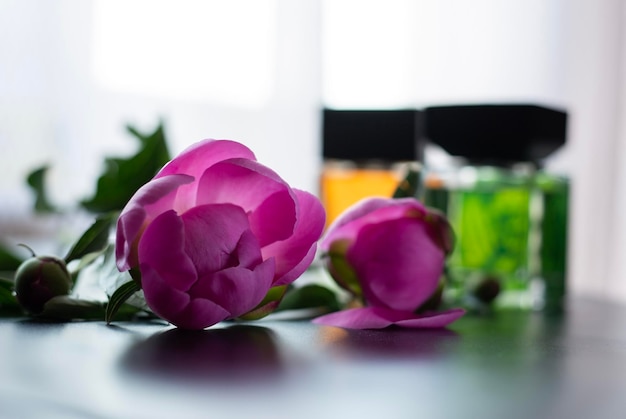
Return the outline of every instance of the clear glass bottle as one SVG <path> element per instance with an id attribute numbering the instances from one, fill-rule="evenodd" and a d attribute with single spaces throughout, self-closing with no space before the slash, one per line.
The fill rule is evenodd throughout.
<path id="1" fill-rule="evenodd" d="M 559 111 L 528 105 L 477 105 L 428 108 L 425 112 L 425 135 L 429 140 L 457 156 L 445 165 L 429 165 L 427 152 L 423 199 L 427 205 L 439 208 L 448 216 L 457 236 L 455 250 L 448 260 L 446 272 L 446 301 L 481 309 L 493 306 L 499 308 L 543 309 L 547 311 L 561 311 L 564 302 L 567 243 L 567 214 L 569 184 L 566 177 L 553 175 L 541 169 L 540 160 L 565 141 L 565 114 Z M 507 123 L 492 122 L 497 118 Z"/>
<path id="2" fill-rule="evenodd" d="M 419 112 L 415 110 L 337 110 L 325 109 L 323 115 L 323 154 L 324 162 L 320 176 L 320 198 L 327 212 L 327 226 L 350 206 L 364 198 L 374 196 L 391 197 L 406 173 L 406 165 L 417 165 L 418 156 L 417 151 Z"/>

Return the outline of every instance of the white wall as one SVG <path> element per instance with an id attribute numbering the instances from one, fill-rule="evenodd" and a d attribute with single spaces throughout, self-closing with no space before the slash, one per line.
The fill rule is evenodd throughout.
<path id="1" fill-rule="evenodd" d="M 420 0 L 323 0 L 324 34 L 323 50 L 328 60 L 324 62 L 324 98 L 333 107 L 395 107 L 429 105 L 443 103 L 527 101 L 564 105 L 565 41 L 564 0 L 471 0 Z"/>
<path id="2" fill-rule="evenodd" d="M 567 98 L 571 114 L 570 137 L 572 148 L 572 162 L 575 187 L 572 199 L 572 232 L 570 270 L 571 288 L 576 292 L 618 300 L 626 301 L 626 270 L 624 266 L 626 225 L 624 219 L 626 207 L 626 173 L 623 168 L 626 161 L 624 100 L 626 92 L 626 80 L 623 76 L 626 40 L 623 28 L 626 21 L 624 3 L 619 0 L 606 0 L 591 2 L 576 0 L 568 3 Z"/>
<path id="3" fill-rule="evenodd" d="M 129 7 L 126 1 L 74 0 L 0 0 L 0 111 L 0 149 L 10 151 L 0 156 L 4 174 L 0 179 L 3 212 L 24 210 L 31 198 L 23 187 L 24 174 L 44 161 L 52 164 L 50 184 L 54 198 L 67 204 L 91 193 L 105 155 L 127 155 L 133 151 L 134 144 L 123 128 L 126 123 L 132 123 L 147 131 L 155 128 L 160 117 L 164 120 L 174 154 L 196 141 L 206 138 L 230 138 L 244 143 L 255 151 L 258 159 L 274 169 L 294 186 L 315 191 L 318 187 L 315 176 L 319 167 L 319 110 L 320 104 L 319 49 L 319 6 L 316 0 L 293 2 L 285 0 L 265 0 L 269 12 L 261 14 L 253 7 L 258 1 L 237 0 L 233 2 L 243 15 L 249 13 L 248 22 L 231 22 L 232 30 L 244 32 L 230 51 L 235 56 L 229 61 L 223 45 L 229 42 L 229 33 L 217 33 L 209 27 L 189 30 L 164 20 L 156 24 L 151 19 L 178 14 L 208 13 L 204 18 L 195 16 L 192 23 L 209 25 L 222 17 L 211 15 L 222 2 L 189 0 L 178 2 L 138 1 L 145 9 Z M 271 33 L 266 35 L 268 57 L 258 56 L 259 43 L 252 43 L 260 34 L 246 31 L 254 19 L 265 19 Z M 266 74 L 251 82 L 262 83 L 259 94 L 246 96 L 246 81 L 263 69 Z M 129 30 L 125 35 L 144 39 L 124 49 L 124 37 L 106 38 L 107 34 Z M 151 44 L 143 29 L 156 35 L 161 43 L 171 37 L 172 45 Z M 119 6 L 124 18 L 117 21 L 110 11 L 113 6 Z M 151 67 L 168 87 L 149 89 L 160 81 L 151 73 Z M 194 78 L 198 88 L 181 82 L 181 78 Z M 148 4 L 157 7 L 161 13 L 151 16 Z M 142 25 L 142 18 L 152 23 Z M 142 70 L 146 80 L 142 86 Z M 139 50 L 142 44 L 148 52 Z"/>

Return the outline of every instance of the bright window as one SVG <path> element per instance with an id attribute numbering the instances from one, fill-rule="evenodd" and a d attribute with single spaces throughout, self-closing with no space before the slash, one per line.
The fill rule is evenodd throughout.
<path id="1" fill-rule="evenodd" d="M 158 0 L 96 0 L 93 9 L 94 24 L 93 67 L 97 81 L 107 88 L 124 92 L 245 107 L 261 107 L 269 100 L 273 85 L 276 29 L 276 8 L 274 0 L 203 1 L 199 0 L 170 1 Z"/>

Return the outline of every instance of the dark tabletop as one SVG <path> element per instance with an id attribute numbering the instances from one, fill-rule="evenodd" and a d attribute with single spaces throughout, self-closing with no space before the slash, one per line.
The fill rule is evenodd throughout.
<path id="1" fill-rule="evenodd" d="M 22 319 L 0 319 L 0 418 L 384 418 L 626 418 L 626 306 L 577 299 L 570 303 L 566 315 L 550 316 L 538 313 L 502 312 L 489 316 L 466 316 L 445 330 L 413 330 L 349 331 L 337 328 L 316 326 L 307 321 L 266 320 L 253 323 L 224 323 L 203 332 L 183 332 L 161 323 L 119 323 L 109 326 L 100 322 L 38 323 Z"/>

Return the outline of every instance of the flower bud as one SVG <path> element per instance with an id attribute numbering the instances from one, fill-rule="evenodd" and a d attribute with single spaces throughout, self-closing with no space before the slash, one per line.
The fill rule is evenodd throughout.
<path id="1" fill-rule="evenodd" d="M 475 287 L 473 291 L 473 295 L 482 303 L 487 304 L 491 304 L 499 294 L 501 290 L 500 281 L 495 277 L 491 276 L 487 276 L 481 280 L 479 284 Z"/>
<path id="2" fill-rule="evenodd" d="M 42 313 L 45 303 L 54 297 L 69 294 L 72 283 L 71 277 L 67 269 L 64 261 L 56 257 L 44 256 L 37 256 L 26 260 L 19 267 L 15 275 L 15 287 L 16 297 L 19 303 L 24 309 L 33 314 L 37 314 Z"/>
<path id="3" fill-rule="evenodd" d="M 452 251 L 454 244 L 453 231 L 444 215 L 426 207 L 415 198 L 367 198 L 349 208 L 329 226 L 320 244 L 321 251 L 325 252 L 328 271 L 339 285 L 349 290 L 357 297 L 362 297 L 363 306 L 329 314 L 315 319 L 315 323 L 357 329 L 376 329 L 394 325 L 405 327 L 444 327 L 464 314 L 462 309 L 438 311 L 443 289 L 442 275 L 446 256 Z"/>

